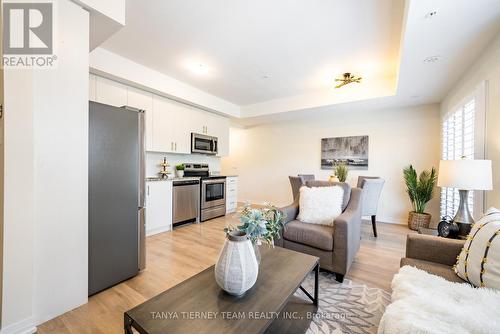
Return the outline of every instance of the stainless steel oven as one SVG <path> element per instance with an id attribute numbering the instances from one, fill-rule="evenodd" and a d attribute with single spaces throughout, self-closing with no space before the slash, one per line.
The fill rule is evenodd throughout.
<path id="1" fill-rule="evenodd" d="M 225 215 L 226 209 L 226 177 L 209 177 L 207 178 L 202 178 L 201 185 L 201 211 L 200 220 L 203 221 L 217 217 Z"/>
<path id="2" fill-rule="evenodd" d="M 218 152 L 218 138 L 201 134 L 193 133 L 191 135 L 191 153 L 198 153 L 210 155 L 216 155 Z"/>

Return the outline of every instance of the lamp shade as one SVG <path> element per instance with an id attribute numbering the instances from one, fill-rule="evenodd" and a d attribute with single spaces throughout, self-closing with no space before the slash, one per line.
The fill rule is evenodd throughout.
<path id="1" fill-rule="evenodd" d="M 437 183 L 439 187 L 448 187 L 466 190 L 492 190 L 492 167 L 491 160 L 471 160 L 463 159 L 461 160 L 441 160 L 439 166 L 438 181 Z"/>

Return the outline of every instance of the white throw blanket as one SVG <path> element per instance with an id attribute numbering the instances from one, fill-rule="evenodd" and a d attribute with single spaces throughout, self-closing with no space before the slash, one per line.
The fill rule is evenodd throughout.
<path id="1" fill-rule="evenodd" d="M 450 282 L 442 278 L 410 266 L 404 266 L 394 277 L 392 284 L 392 302 L 387 308 L 380 322 L 378 332 L 380 334 L 399 334 L 412 333 L 425 334 L 429 333 L 444 334 L 481 333 L 496 334 L 500 333 L 500 291 L 483 288 L 475 288 L 465 283 L 463 284 Z"/>

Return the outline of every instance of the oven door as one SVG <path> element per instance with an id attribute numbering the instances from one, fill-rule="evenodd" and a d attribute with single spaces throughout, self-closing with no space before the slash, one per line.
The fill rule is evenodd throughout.
<path id="1" fill-rule="evenodd" d="M 202 209 L 212 208 L 213 207 L 225 205 L 226 185 L 226 179 L 215 179 L 213 180 L 202 180 L 201 206 Z"/>
<path id="2" fill-rule="evenodd" d="M 191 152 L 194 153 L 200 153 L 205 154 L 216 155 L 218 150 L 217 147 L 217 138 L 194 133 L 192 133 L 192 137 Z"/>

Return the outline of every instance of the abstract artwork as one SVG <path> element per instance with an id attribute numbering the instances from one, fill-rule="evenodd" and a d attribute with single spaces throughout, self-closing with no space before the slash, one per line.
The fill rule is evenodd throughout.
<path id="1" fill-rule="evenodd" d="M 322 138 L 321 143 L 321 169 L 327 170 L 331 170 L 335 164 L 342 163 L 346 164 L 351 169 L 368 169 L 368 150 L 369 144 L 368 136 L 351 136 L 347 137 Z"/>

